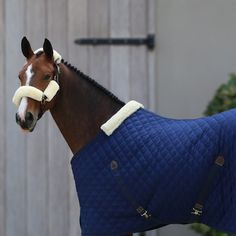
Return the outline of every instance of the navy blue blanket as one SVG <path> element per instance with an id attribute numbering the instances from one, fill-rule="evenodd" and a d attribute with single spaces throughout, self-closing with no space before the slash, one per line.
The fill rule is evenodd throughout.
<path id="1" fill-rule="evenodd" d="M 102 130 L 96 138 L 75 155 L 71 162 L 81 209 L 80 222 L 83 236 L 118 236 L 132 232 L 138 232 L 160 227 L 167 224 L 191 222 L 191 212 L 209 172 L 217 156 L 222 155 L 225 159 L 225 163 L 217 177 L 213 180 L 211 190 L 206 200 L 200 221 L 219 230 L 236 233 L 236 109 L 209 117 L 190 120 L 177 120 L 165 118 L 140 108 L 120 125 L 111 136 L 107 136 Z M 141 207 L 137 211 L 137 206 Z"/>

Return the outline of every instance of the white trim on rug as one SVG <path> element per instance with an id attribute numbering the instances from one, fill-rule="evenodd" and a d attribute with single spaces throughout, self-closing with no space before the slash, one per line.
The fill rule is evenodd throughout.
<path id="1" fill-rule="evenodd" d="M 140 103 L 137 102 L 133 100 L 131 101 L 130 101 L 125 105 L 115 114 L 106 122 L 101 126 L 101 128 L 109 137 L 122 123 L 122 122 L 135 112 L 140 108 L 144 108 L 144 106 Z"/>

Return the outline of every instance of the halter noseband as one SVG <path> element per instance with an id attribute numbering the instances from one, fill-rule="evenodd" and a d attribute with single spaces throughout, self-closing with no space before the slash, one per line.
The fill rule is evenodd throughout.
<path id="1" fill-rule="evenodd" d="M 28 86 L 20 86 L 16 91 L 14 95 L 12 100 L 15 105 L 19 107 L 22 98 L 24 97 L 28 97 L 40 102 L 43 106 L 46 102 L 50 102 L 54 97 L 58 91 L 60 87 L 59 86 L 59 79 L 60 69 L 59 64 L 61 61 L 61 55 L 57 52 L 54 49 L 53 54 L 53 56 L 56 67 L 56 73 L 53 79 L 49 83 L 47 87 L 44 91 L 42 91 L 32 86 L 26 85 Z M 40 48 L 34 52 L 35 54 L 44 49 Z"/>
<path id="2" fill-rule="evenodd" d="M 24 97 L 28 97 L 40 102 L 43 104 L 46 102 L 50 102 L 56 94 L 59 89 L 59 86 L 57 82 L 53 80 L 51 80 L 44 92 L 32 86 L 22 86 L 17 89 L 14 95 L 12 100 L 15 105 L 18 106 L 19 106 L 22 98 Z"/>

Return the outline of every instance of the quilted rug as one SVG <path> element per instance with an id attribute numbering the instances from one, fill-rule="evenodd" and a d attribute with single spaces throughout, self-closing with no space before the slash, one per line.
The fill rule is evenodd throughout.
<path id="1" fill-rule="evenodd" d="M 123 119 L 117 119 L 118 125 L 108 134 L 101 130 L 97 137 L 75 154 L 71 161 L 72 168 L 81 209 L 80 222 L 83 236 L 120 236 L 127 233 L 144 231 L 175 223 L 183 224 L 198 221 L 222 231 L 236 233 L 236 108 L 210 117 L 187 120 L 176 120 L 159 116 L 145 109 L 140 106 L 129 114 L 122 115 Z M 217 157 L 223 157 L 224 162 L 217 163 Z"/>

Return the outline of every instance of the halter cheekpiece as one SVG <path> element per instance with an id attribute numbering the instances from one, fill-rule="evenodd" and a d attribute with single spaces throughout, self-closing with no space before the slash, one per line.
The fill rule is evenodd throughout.
<path id="1" fill-rule="evenodd" d="M 56 72 L 53 79 L 50 81 L 47 87 L 44 91 L 42 91 L 32 86 L 28 85 L 24 86 L 20 86 L 16 91 L 14 95 L 12 100 L 15 105 L 19 107 L 22 98 L 24 97 L 28 97 L 40 102 L 43 106 L 46 102 L 50 102 L 54 97 L 58 91 L 60 87 L 59 86 L 59 79 L 60 69 L 59 64 L 61 61 L 61 56 L 58 52 L 54 50 L 53 52 L 53 56 L 56 67 Z M 38 49 L 34 52 L 35 54 L 44 50 L 41 48 L 39 49 Z"/>

